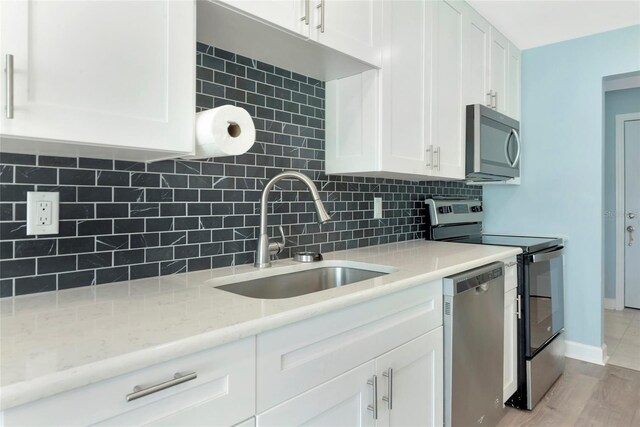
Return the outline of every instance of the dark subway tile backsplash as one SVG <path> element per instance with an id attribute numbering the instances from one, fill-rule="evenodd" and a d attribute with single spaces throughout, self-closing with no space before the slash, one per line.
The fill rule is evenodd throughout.
<path id="1" fill-rule="evenodd" d="M 280 182 L 271 194 L 269 225 L 283 225 L 288 246 L 281 258 L 290 257 L 293 251 L 310 250 L 326 252 L 422 238 L 424 223 L 423 198 L 432 195 L 481 197 L 481 189 L 456 182 L 414 182 L 371 178 L 326 176 L 324 172 L 324 83 L 311 78 L 199 43 L 197 49 L 197 111 L 228 104 L 241 106 L 249 111 L 256 125 L 257 139 L 250 151 L 243 155 L 203 160 L 166 160 L 147 164 L 128 161 L 0 153 L 0 296 L 4 297 L 172 274 L 253 262 L 259 219 L 259 194 L 268 179 L 285 169 L 301 170 L 314 180 L 327 207 L 332 213 L 332 221 L 322 226 L 315 224 L 315 212 L 305 188 L 295 182 Z M 60 234 L 51 236 L 26 236 L 26 191 L 60 191 Z M 374 196 L 383 198 L 384 219 L 372 219 Z"/>

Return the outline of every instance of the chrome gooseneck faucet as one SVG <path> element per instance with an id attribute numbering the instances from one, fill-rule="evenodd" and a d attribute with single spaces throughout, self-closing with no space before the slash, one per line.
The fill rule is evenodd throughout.
<path id="1" fill-rule="evenodd" d="M 255 268 L 265 268 L 271 266 L 271 256 L 282 252 L 285 246 L 285 238 L 283 228 L 279 227 L 281 237 L 281 241 L 270 241 L 268 234 L 267 216 L 268 206 L 268 197 L 270 192 L 278 181 L 285 179 L 297 179 L 306 185 L 315 205 L 317 213 L 317 221 L 320 225 L 330 220 L 330 215 L 326 210 L 321 200 L 317 189 L 311 179 L 301 173 L 293 171 L 285 171 L 272 178 L 265 186 L 262 192 L 260 204 L 260 227 L 255 259 Z"/>

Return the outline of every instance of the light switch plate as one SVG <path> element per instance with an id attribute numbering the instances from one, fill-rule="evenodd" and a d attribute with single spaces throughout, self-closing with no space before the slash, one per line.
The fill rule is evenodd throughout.
<path id="1" fill-rule="evenodd" d="M 374 197 L 374 214 L 373 218 L 376 219 L 381 219 L 382 217 L 382 198 L 380 197 Z"/>
<path id="2" fill-rule="evenodd" d="M 59 233 L 59 192 L 27 192 L 27 226 L 26 235 L 46 235 Z"/>

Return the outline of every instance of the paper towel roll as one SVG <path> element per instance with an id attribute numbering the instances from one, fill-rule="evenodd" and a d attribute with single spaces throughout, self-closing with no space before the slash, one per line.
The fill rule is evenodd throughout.
<path id="1" fill-rule="evenodd" d="M 225 105 L 196 114 L 196 146 L 193 158 L 204 158 L 222 156 L 240 155 L 248 151 L 255 141 L 255 127 L 251 117 L 247 111 L 242 108 L 229 105 Z"/>

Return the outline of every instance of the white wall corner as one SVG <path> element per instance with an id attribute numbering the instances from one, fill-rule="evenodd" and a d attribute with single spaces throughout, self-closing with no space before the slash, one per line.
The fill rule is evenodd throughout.
<path id="1" fill-rule="evenodd" d="M 566 347 L 565 352 L 565 356 L 571 358 L 599 365 L 604 365 L 608 362 L 607 347 L 604 343 L 600 347 L 587 345 L 581 343 L 570 341 L 566 341 L 565 344 Z"/>
<path id="2" fill-rule="evenodd" d="M 604 308 L 608 310 L 615 310 L 616 308 L 616 299 L 614 298 L 604 298 Z"/>

